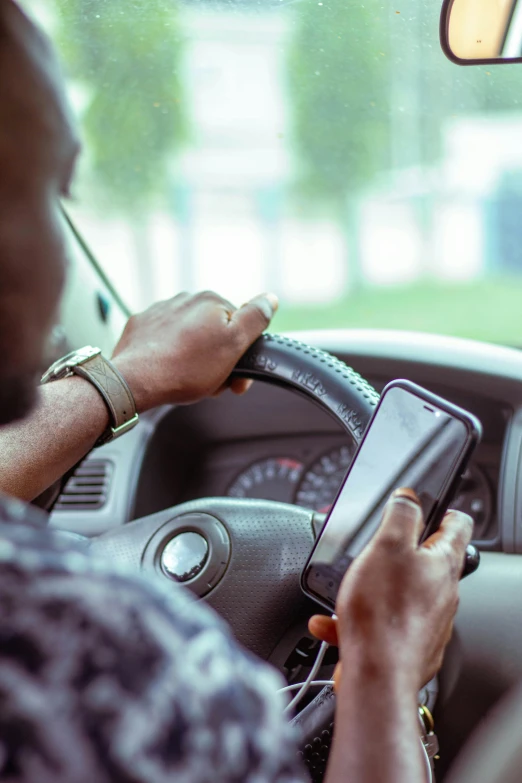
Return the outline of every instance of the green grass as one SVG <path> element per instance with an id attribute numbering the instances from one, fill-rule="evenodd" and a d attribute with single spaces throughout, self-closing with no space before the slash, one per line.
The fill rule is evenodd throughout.
<path id="1" fill-rule="evenodd" d="M 335 302 L 323 305 L 287 305 L 283 301 L 271 327 L 275 331 L 327 328 L 377 328 L 402 329 L 451 335 L 511 345 L 522 346 L 522 277 L 510 279 L 492 279 L 463 284 L 443 284 L 428 282 L 405 287 L 367 288 Z"/>

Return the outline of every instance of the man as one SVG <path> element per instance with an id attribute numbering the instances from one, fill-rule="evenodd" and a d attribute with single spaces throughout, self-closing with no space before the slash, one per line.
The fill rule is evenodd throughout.
<path id="1" fill-rule="evenodd" d="M 147 583 L 114 574 L 45 527 L 45 515 L 5 496 L 0 499 L 0 779 L 28 783 L 163 783 L 167 781 L 274 782 L 305 780 L 296 755 L 295 737 L 283 716 L 283 703 L 275 691 L 282 685 L 274 673 L 239 647 L 218 618 L 180 589 L 166 597 Z M 0 7 L 0 350 L 0 412 L 6 424 L 38 404 L 26 422 L 12 427 L 3 456 L 3 487 L 13 494 L 31 498 L 80 458 L 108 430 L 109 410 L 95 386 L 82 376 L 63 379 L 35 392 L 47 334 L 53 323 L 64 276 L 63 245 L 59 226 L 57 201 L 68 190 L 79 145 L 64 98 L 59 71 L 46 39 L 28 22 L 13 0 L 2 0 Z M 471 532 L 470 518 L 451 511 L 438 533 L 418 548 L 423 513 L 413 493 L 399 489 L 389 501 L 380 531 L 343 580 L 337 607 L 338 622 L 326 617 L 311 618 L 311 630 L 320 638 L 339 645 L 343 669 L 337 675 L 336 733 L 327 774 L 328 783 L 419 783 L 425 776 L 418 734 L 416 703 L 418 689 L 439 667 L 457 604 L 458 579 Z M 267 294 L 237 310 L 215 294 L 181 295 L 130 319 L 112 359 L 139 411 L 167 402 L 190 402 L 220 390 L 243 350 L 266 328 L 277 303 Z"/>

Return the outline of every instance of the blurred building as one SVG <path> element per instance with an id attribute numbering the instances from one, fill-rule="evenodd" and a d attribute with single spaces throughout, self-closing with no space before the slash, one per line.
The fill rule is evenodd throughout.
<path id="1" fill-rule="evenodd" d="M 176 198 L 182 202 L 178 264 L 179 285 L 193 289 L 208 287 L 223 291 L 233 300 L 240 301 L 259 290 L 275 290 L 287 300 L 321 300 L 333 298 L 344 287 L 344 246 L 339 226 L 328 220 L 300 220 L 292 216 L 288 195 L 293 176 L 290 101 L 286 91 L 286 62 L 292 27 L 291 16 L 269 6 L 263 11 L 260 6 L 196 5 L 184 6 L 181 24 L 187 35 L 184 85 L 189 102 L 193 136 L 190 147 L 183 156 L 175 172 Z"/>
<path id="2" fill-rule="evenodd" d="M 343 293 L 346 282 L 346 253 L 342 227 L 327 217 L 295 216 L 288 196 L 294 173 L 291 131 L 290 100 L 286 92 L 287 53 L 292 31 L 292 15 L 270 6 L 209 3 L 186 3 L 179 8 L 179 23 L 184 37 L 182 77 L 190 130 L 188 146 L 171 160 L 167 206 L 145 217 L 147 236 L 137 242 L 133 227 L 124 220 L 97 213 L 86 204 L 77 204 L 73 211 L 95 252 L 132 308 L 140 308 L 152 300 L 185 289 L 213 288 L 238 304 L 259 291 L 273 289 L 287 301 L 327 301 Z"/>

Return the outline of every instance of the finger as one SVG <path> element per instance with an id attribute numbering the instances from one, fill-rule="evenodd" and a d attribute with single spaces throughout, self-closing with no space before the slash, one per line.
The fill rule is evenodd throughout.
<path id="1" fill-rule="evenodd" d="M 394 491 L 386 505 L 383 514 L 381 524 L 376 534 L 375 539 L 394 546 L 412 546 L 417 547 L 423 528 L 423 516 L 420 504 L 414 491 L 407 488 L 401 488 Z"/>
<path id="2" fill-rule="evenodd" d="M 170 307 L 174 304 L 180 304 L 191 298 L 194 296 L 187 291 L 182 291 L 169 298 L 161 300 L 156 303 L 156 305 L 161 304 Z"/>
<path id="3" fill-rule="evenodd" d="M 233 378 L 230 382 L 229 388 L 234 394 L 238 395 L 242 395 L 247 392 L 251 388 L 253 384 L 253 380 L 245 378 Z"/>
<path id="4" fill-rule="evenodd" d="M 194 299 L 206 302 L 212 306 L 221 308 L 226 312 L 234 313 L 237 309 L 237 307 L 227 299 L 216 292 L 212 290 L 203 290 L 192 296 Z"/>
<path id="5" fill-rule="evenodd" d="M 216 391 L 212 393 L 211 397 L 218 397 L 229 388 L 234 394 L 241 395 L 247 392 L 253 384 L 254 380 L 243 378 L 230 378 L 222 384 Z"/>
<path id="6" fill-rule="evenodd" d="M 459 511 L 451 510 L 446 513 L 438 530 L 429 537 L 422 545 L 423 549 L 431 550 L 435 553 L 444 552 L 450 556 L 456 570 L 460 574 L 463 568 L 464 561 L 466 552 L 466 548 L 470 542 L 473 531 L 473 521 L 471 517 Z"/>
<path id="7" fill-rule="evenodd" d="M 333 646 L 338 646 L 337 623 L 333 618 L 322 615 L 315 615 L 310 618 L 308 625 L 310 633 L 316 638 Z"/>
<path id="8" fill-rule="evenodd" d="M 242 345 L 245 350 L 260 336 L 267 327 L 278 308 L 278 299 L 276 295 L 272 293 L 267 293 L 256 297 L 234 312 L 230 320 L 230 324 L 235 326 L 239 332 Z"/>
<path id="9" fill-rule="evenodd" d="M 342 667 L 341 660 L 336 664 L 333 675 L 334 685 L 334 692 L 338 692 L 340 686 Z"/>

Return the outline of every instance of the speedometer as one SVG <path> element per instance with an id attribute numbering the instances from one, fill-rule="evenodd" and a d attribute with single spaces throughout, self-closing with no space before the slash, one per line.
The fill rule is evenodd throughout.
<path id="1" fill-rule="evenodd" d="M 228 497 L 274 500 L 289 503 L 293 502 L 295 489 L 301 478 L 304 468 L 303 463 L 290 457 L 275 457 L 257 461 L 237 476 L 228 489 L 227 493 Z"/>
<path id="2" fill-rule="evenodd" d="M 304 475 L 295 495 L 295 504 L 323 513 L 329 512 L 342 482 L 346 475 L 355 453 L 355 445 L 343 445 L 328 452 L 319 458 Z"/>

